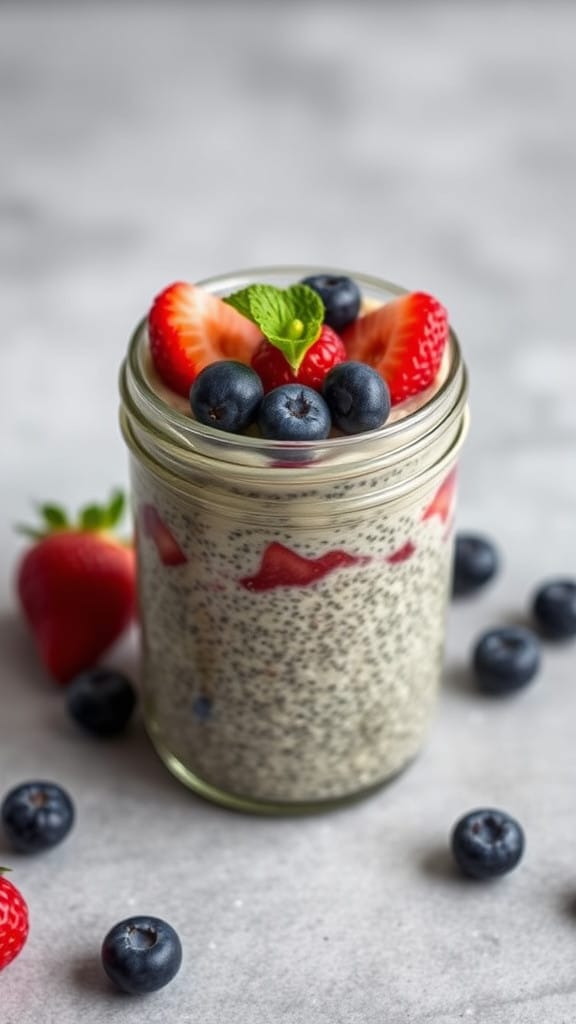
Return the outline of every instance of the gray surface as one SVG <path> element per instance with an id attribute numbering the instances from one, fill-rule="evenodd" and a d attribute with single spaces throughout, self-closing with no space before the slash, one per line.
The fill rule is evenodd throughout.
<path id="1" fill-rule="evenodd" d="M 551 572 L 576 570 L 574 275 L 576 146 L 574 127 L 576 9 L 568 4 L 312 4 L 272 5 L 4 6 L 0 12 L 0 69 L 2 77 L 2 310 L 0 404 L 2 439 L 0 770 L 1 790 L 26 777 L 51 776 L 69 787 L 78 804 L 78 828 L 62 847 L 31 862 L 0 850 L 32 907 L 32 933 L 25 952 L 0 978 L 0 1024 L 147 1022 L 222 1024 L 461 1024 L 570 1024 L 576 1017 L 576 862 L 574 856 L 574 647 L 546 652 L 544 671 L 530 690 L 504 705 L 482 701 L 472 693 L 461 670 L 472 639 L 482 627 L 521 615 L 534 582 Z M 10 524 L 26 516 L 31 498 L 58 496 L 76 505 L 126 480 L 125 455 L 117 432 L 115 378 L 127 335 L 154 292 L 170 280 L 271 261 L 341 264 L 435 291 L 447 303 L 462 337 L 473 381 L 473 424 L 462 470 L 460 525 L 480 527 L 498 536 L 506 555 L 505 573 L 484 598 L 451 611 L 446 688 L 427 752 L 400 781 L 353 809 L 306 820 L 265 821 L 237 816 L 199 802 L 171 779 L 150 752 L 138 726 L 126 742 L 103 747 L 81 739 L 65 718 L 61 694 L 41 675 L 15 611 L 10 579 L 19 551 Z M 139 911 L 158 913 L 179 928 L 186 963 L 173 985 L 143 1002 L 115 996 L 100 974 L 97 949 L 105 932 L 120 916 Z M 529 837 L 525 863 L 494 887 L 462 883 L 449 870 L 445 852 L 448 829 L 461 812 L 483 802 L 504 806 L 519 817 Z M 118 652 L 120 663 L 132 663 L 133 646 Z"/>

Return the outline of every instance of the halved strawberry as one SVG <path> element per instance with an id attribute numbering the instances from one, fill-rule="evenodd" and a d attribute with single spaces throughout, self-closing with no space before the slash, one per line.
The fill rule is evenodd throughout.
<path id="1" fill-rule="evenodd" d="M 249 365 L 252 356 L 262 337 L 260 329 L 217 296 L 196 285 L 177 281 L 164 289 L 155 299 L 148 317 L 148 326 L 151 356 L 155 367 L 162 380 L 177 393 L 188 397 L 191 385 L 201 369 L 220 359 L 233 359 Z"/>
<path id="2" fill-rule="evenodd" d="M 316 390 L 321 390 L 325 378 L 330 369 L 346 359 L 346 350 L 340 337 L 332 328 L 325 324 L 321 329 L 320 335 L 307 351 L 297 371 L 294 371 L 281 350 L 265 339 L 261 341 L 252 358 L 251 365 L 262 381 L 266 393 L 271 390 L 284 384 L 297 383 L 310 387 Z"/>
<path id="3" fill-rule="evenodd" d="M 393 405 L 421 392 L 432 383 L 438 372 L 449 333 L 447 310 L 432 296 L 422 292 L 414 292 L 394 299 L 353 322 L 342 334 L 349 359 L 367 363 L 379 371 L 388 384 Z"/>
<path id="4" fill-rule="evenodd" d="M 252 576 L 238 580 L 244 588 L 254 592 L 268 590 L 283 586 L 306 586 L 321 579 L 329 573 L 337 569 L 359 564 L 364 564 L 370 559 L 363 556 L 355 556 L 341 550 L 330 551 L 316 559 L 308 559 L 289 548 L 277 542 L 272 542 L 265 549 L 258 572 Z"/>

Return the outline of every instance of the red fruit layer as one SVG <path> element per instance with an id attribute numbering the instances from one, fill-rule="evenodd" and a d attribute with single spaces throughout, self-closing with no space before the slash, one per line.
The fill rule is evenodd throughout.
<path id="1" fill-rule="evenodd" d="M 149 504 L 141 506 L 140 517 L 143 534 L 154 542 L 160 559 L 163 565 L 171 567 L 181 565 L 187 562 L 187 557 L 155 508 Z"/>
<path id="2" fill-rule="evenodd" d="M 176 282 L 165 289 L 156 297 L 148 317 L 148 326 L 151 356 L 157 373 L 167 385 L 180 395 L 188 397 L 192 383 L 202 368 L 218 360 L 233 359 L 249 365 L 252 356 L 262 337 L 261 331 L 254 324 L 216 296 L 202 288 L 185 282 Z"/>
<path id="3" fill-rule="evenodd" d="M 358 319 L 345 330 L 342 335 L 349 359 L 367 363 L 379 371 L 388 384 L 392 404 L 396 404 L 424 390 L 432 384 L 439 370 L 449 333 L 447 312 L 437 299 L 423 292 L 415 292 L 398 298 Z"/>
<path id="4" fill-rule="evenodd" d="M 318 338 L 308 350 L 297 371 L 294 371 L 281 351 L 265 339 L 260 344 L 252 358 L 251 365 L 262 381 L 266 393 L 275 388 L 285 384 L 296 383 L 320 390 L 327 373 L 334 366 L 344 361 L 347 357 L 344 345 L 340 337 L 329 326 L 324 325 Z"/>
<path id="5" fill-rule="evenodd" d="M 422 514 L 422 519 L 425 520 L 438 516 L 443 523 L 447 523 L 450 517 L 454 505 L 456 492 L 457 476 L 456 468 L 454 468 L 444 480 L 441 484 L 433 498 Z"/>
<path id="6" fill-rule="evenodd" d="M 256 574 L 239 580 L 243 587 L 254 592 L 270 590 L 280 587 L 307 586 L 321 579 L 329 573 L 339 568 L 368 563 L 370 559 L 364 556 L 355 556 L 339 550 L 329 552 L 316 559 L 308 559 L 277 542 L 272 542 L 265 550 L 259 570 Z"/>

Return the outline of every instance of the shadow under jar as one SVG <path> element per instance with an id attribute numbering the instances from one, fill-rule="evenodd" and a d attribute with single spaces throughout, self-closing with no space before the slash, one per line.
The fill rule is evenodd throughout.
<path id="1" fill-rule="evenodd" d="M 145 721 L 154 746 L 170 770 L 196 793 L 234 809 L 275 813 L 303 812 L 338 804 L 370 791 L 401 771 L 421 749 L 433 713 L 441 671 L 451 565 L 456 460 L 467 429 L 467 379 L 456 337 L 451 332 L 442 384 L 421 397 L 425 404 L 375 431 L 316 442 L 281 442 L 224 433 L 199 423 L 166 401 L 150 367 L 146 321 L 134 333 L 121 374 L 121 426 L 131 454 L 131 480 L 137 539 Z M 319 269 L 304 267 L 257 268 L 200 283 L 222 296 L 255 282 L 286 286 Z M 353 274 L 367 300 L 385 302 L 405 290 L 365 275 Z M 308 582 L 286 585 L 280 567 L 296 557 Z M 158 530 L 170 556 L 161 558 Z"/>

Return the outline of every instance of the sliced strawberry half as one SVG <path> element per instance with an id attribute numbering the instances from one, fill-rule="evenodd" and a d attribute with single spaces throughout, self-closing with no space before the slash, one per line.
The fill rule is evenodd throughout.
<path id="1" fill-rule="evenodd" d="M 394 299 L 353 322 L 342 334 L 349 359 L 366 363 L 377 369 L 388 384 L 393 405 L 419 393 L 432 384 L 438 372 L 449 333 L 447 311 L 436 298 L 423 292 L 416 292 Z"/>
<path id="2" fill-rule="evenodd" d="M 252 356 L 263 336 L 257 326 L 219 298 L 199 286 L 183 282 L 176 282 L 164 289 L 155 299 L 148 317 L 148 326 L 151 357 L 156 370 L 164 382 L 178 394 L 188 397 L 191 386 L 200 370 L 217 360 L 232 359 L 249 365 Z"/>

